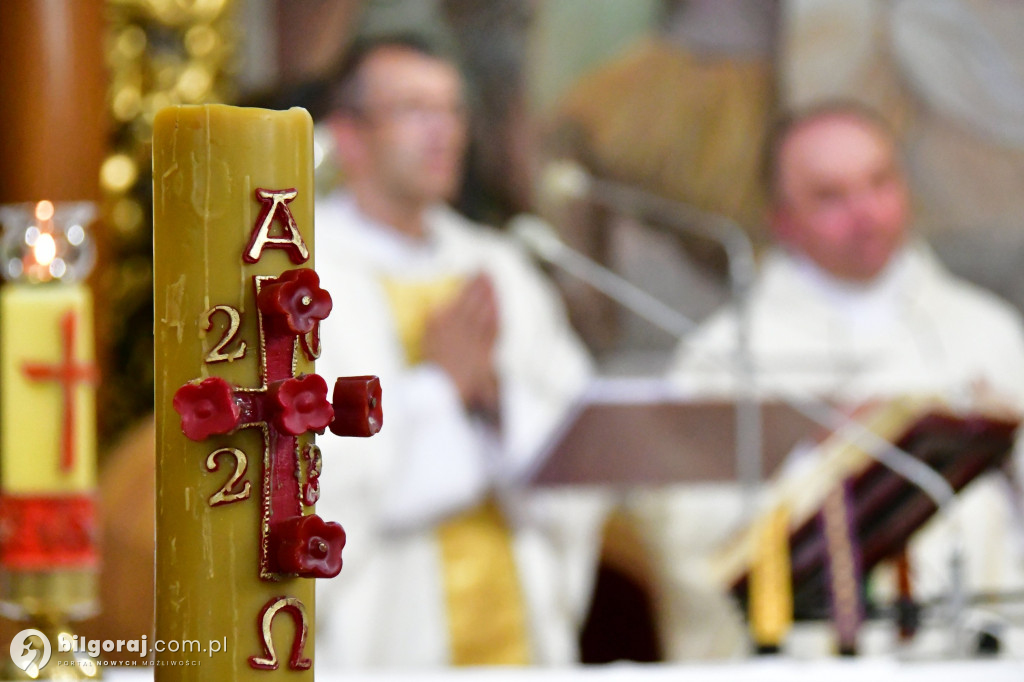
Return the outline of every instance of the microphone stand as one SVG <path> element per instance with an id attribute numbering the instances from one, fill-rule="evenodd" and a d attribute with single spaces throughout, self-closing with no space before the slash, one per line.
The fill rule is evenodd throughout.
<path id="1" fill-rule="evenodd" d="M 763 419 L 755 385 L 756 377 L 750 345 L 750 328 L 749 293 L 755 281 L 756 269 L 753 245 L 745 231 L 727 217 L 705 212 L 686 204 L 669 200 L 644 190 L 587 175 L 587 197 L 592 201 L 620 211 L 633 212 L 656 220 L 679 232 L 711 240 L 723 247 L 727 260 L 731 302 L 737 318 L 734 368 L 738 393 L 736 403 L 736 462 L 738 478 L 744 492 L 744 516 L 749 519 L 754 511 L 756 496 L 763 478 Z"/>
<path id="2" fill-rule="evenodd" d="M 548 240 L 544 235 L 550 228 L 539 219 L 529 216 L 521 215 L 514 218 L 510 224 L 510 231 L 515 234 L 542 258 L 589 285 L 657 327 L 676 338 L 689 334 L 698 327 L 697 323 L 640 288 L 569 247 L 556 238 Z"/>

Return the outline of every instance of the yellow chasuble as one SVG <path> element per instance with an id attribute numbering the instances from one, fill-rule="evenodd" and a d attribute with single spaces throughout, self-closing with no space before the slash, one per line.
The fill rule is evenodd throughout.
<path id="1" fill-rule="evenodd" d="M 499 507 L 493 500 L 489 500 L 442 523 L 437 530 L 443 567 L 446 607 L 453 665 L 527 665 L 530 661 L 526 613 L 514 558 L 511 532 Z M 387 278 L 383 282 L 408 363 L 413 366 L 422 360 L 422 341 L 429 313 L 453 299 L 463 283 L 462 278 L 451 276 L 428 281 Z"/>

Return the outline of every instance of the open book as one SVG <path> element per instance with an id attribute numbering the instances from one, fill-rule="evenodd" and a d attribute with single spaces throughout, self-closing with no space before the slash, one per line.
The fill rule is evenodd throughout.
<path id="1" fill-rule="evenodd" d="M 979 475 L 1002 466 L 1010 454 L 1020 417 L 997 408 L 977 407 L 969 411 L 955 410 L 936 398 L 904 398 L 871 407 L 857 417 L 857 423 L 880 438 L 865 438 L 861 427 L 851 424 L 830 435 L 816 449 L 814 465 L 797 475 L 781 477 L 771 485 L 763 512 L 767 516 L 784 504 L 789 511 L 789 538 L 794 604 L 797 616 L 821 615 L 827 602 L 827 547 L 819 519 L 826 497 L 844 482 L 848 490 L 850 522 L 858 547 L 861 570 L 865 576 L 876 564 L 903 551 L 912 534 L 937 512 L 937 504 L 919 486 L 877 461 L 885 441 L 931 467 L 958 493 Z M 718 583 L 745 601 L 748 579 L 757 540 L 757 519 L 711 559 L 711 570 Z"/>

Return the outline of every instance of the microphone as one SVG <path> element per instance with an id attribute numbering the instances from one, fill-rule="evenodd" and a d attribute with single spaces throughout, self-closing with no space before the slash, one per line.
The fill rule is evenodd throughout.
<path id="1" fill-rule="evenodd" d="M 736 339 L 734 371 L 739 388 L 736 405 L 737 476 L 748 493 L 745 497 L 748 514 L 752 512 L 755 493 L 763 478 L 763 421 L 760 406 L 754 395 L 754 376 L 753 357 L 750 351 L 750 319 L 748 305 L 748 295 L 757 274 L 753 244 L 745 231 L 737 224 L 724 216 L 703 211 L 685 203 L 669 200 L 636 187 L 595 177 L 575 161 L 563 159 L 550 162 L 541 173 L 540 193 L 542 200 L 559 203 L 569 200 L 586 200 L 619 211 L 654 219 L 678 232 L 710 240 L 722 246 L 727 259 L 731 302 L 736 312 Z M 677 339 L 693 329 L 684 329 Z"/>
<path id="2" fill-rule="evenodd" d="M 562 242 L 550 225 L 538 217 L 526 214 L 521 214 L 512 218 L 508 225 L 509 232 L 539 258 L 565 271 L 590 285 L 621 305 L 677 339 L 696 329 L 696 323 L 690 319 L 607 268 L 592 260 Z"/>
<path id="3" fill-rule="evenodd" d="M 557 204 L 572 200 L 585 200 L 619 211 L 654 219 L 678 232 L 707 239 L 720 245 L 726 253 L 734 298 L 748 291 L 756 276 L 756 268 L 753 244 L 745 231 L 734 221 L 722 215 L 701 210 L 689 204 L 668 199 L 637 187 L 593 176 L 581 165 L 571 160 L 561 159 L 547 163 L 541 173 L 539 189 L 541 201 Z"/>

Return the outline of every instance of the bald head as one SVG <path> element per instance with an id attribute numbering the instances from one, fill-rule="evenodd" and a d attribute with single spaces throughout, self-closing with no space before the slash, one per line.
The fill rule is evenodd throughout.
<path id="1" fill-rule="evenodd" d="M 837 106 L 830 108 L 820 108 L 786 122 L 775 137 L 769 152 L 768 180 L 772 203 L 770 220 L 774 234 L 780 243 L 804 255 L 829 274 L 843 280 L 866 283 L 879 275 L 904 242 L 908 216 L 908 201 L 906 184 L 897 160 L 895 142 L 887 126 L 875 116 L 855 107 Z"/>

